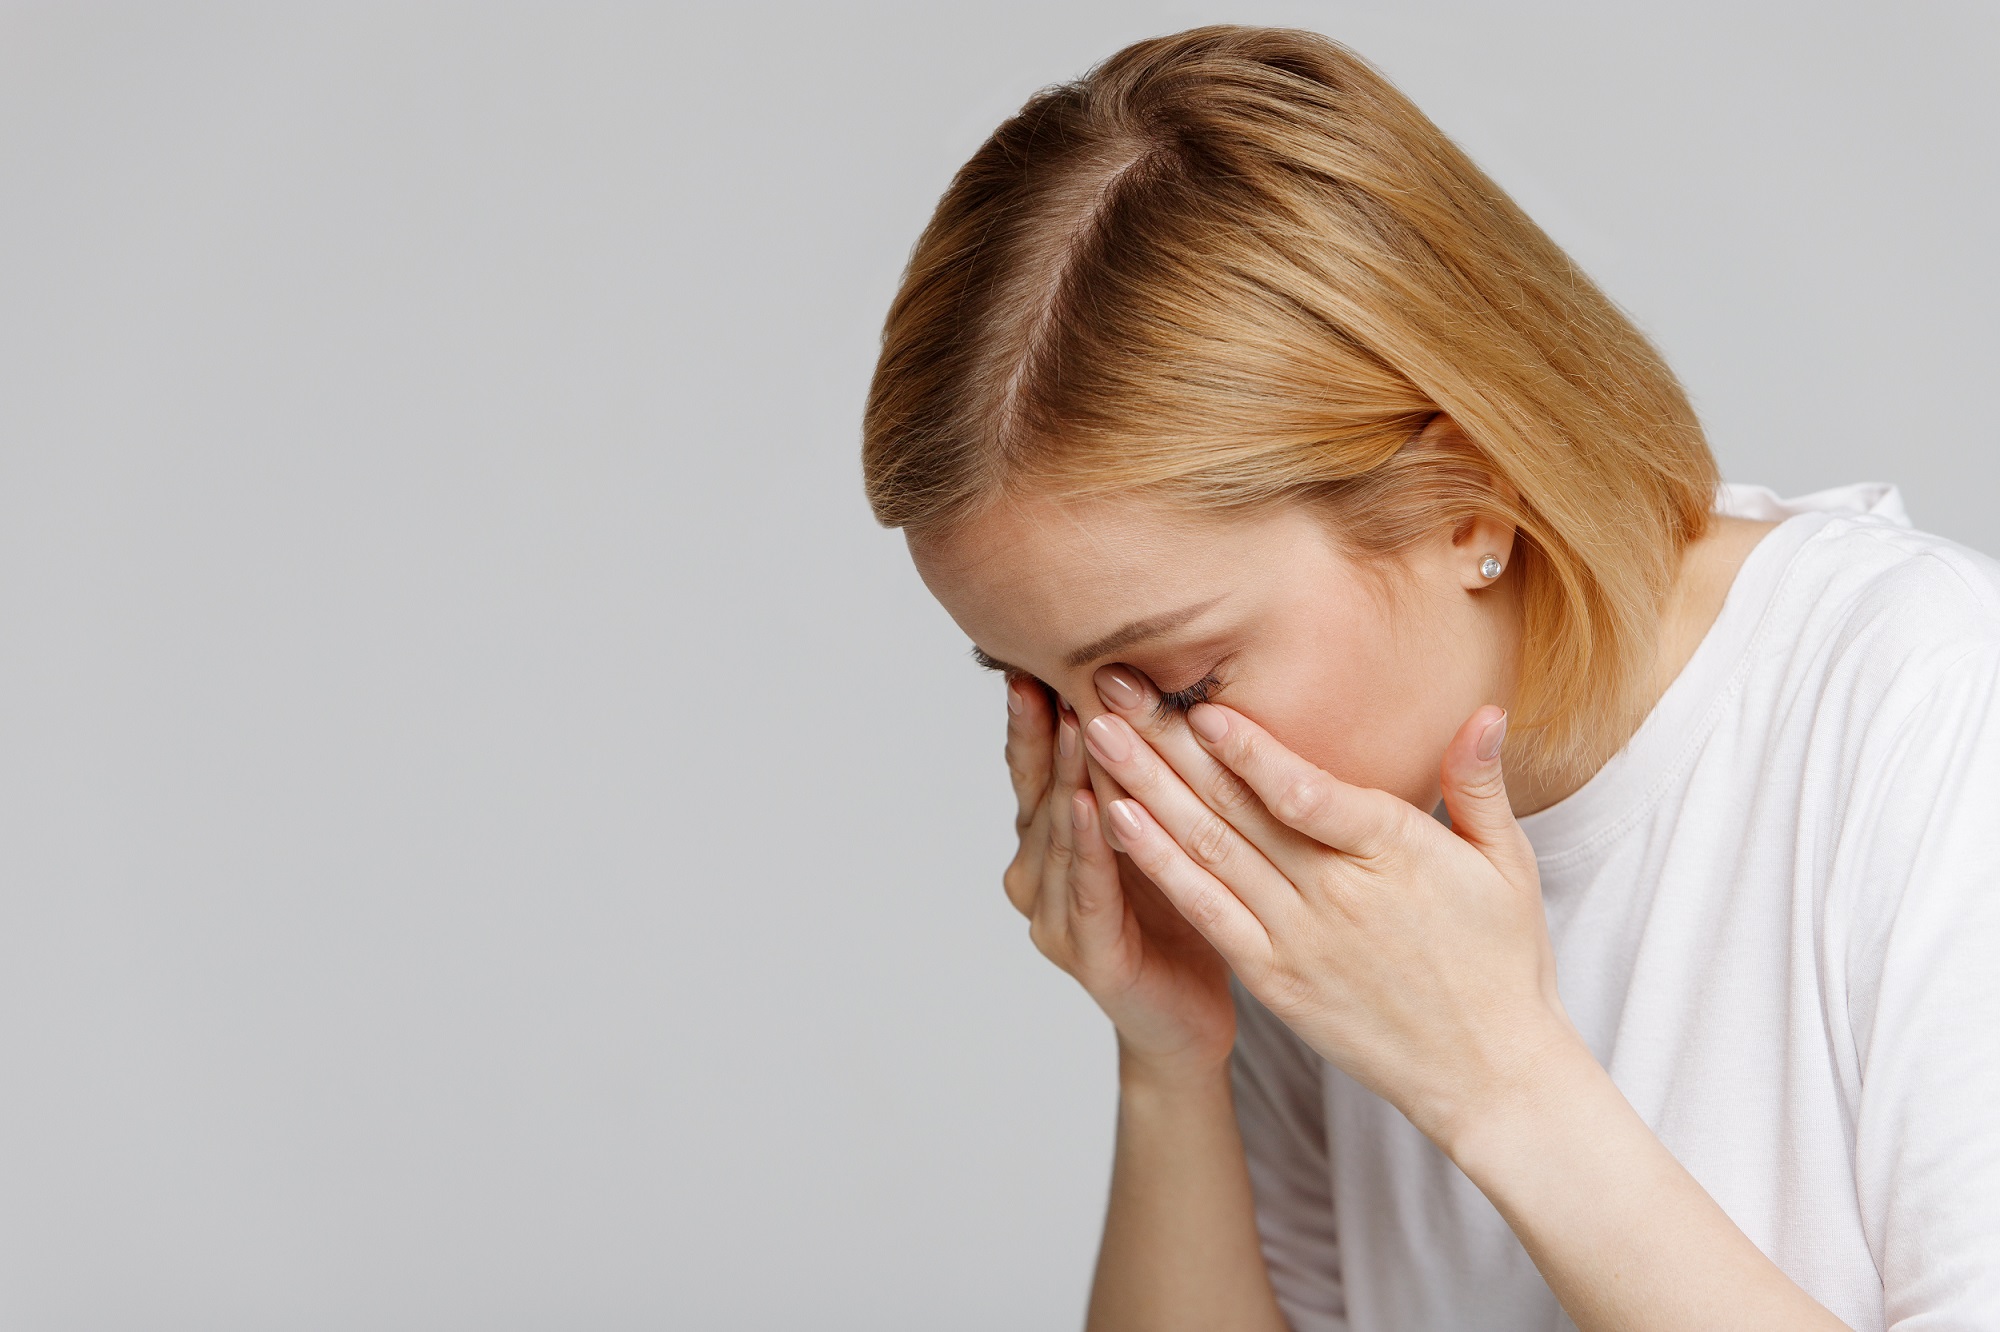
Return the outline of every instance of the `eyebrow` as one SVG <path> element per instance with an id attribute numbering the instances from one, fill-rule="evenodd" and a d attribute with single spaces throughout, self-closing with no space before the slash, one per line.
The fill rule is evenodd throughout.
<path id="1" fill-rule="evenodd" d="M 1185 625 L 1224 598 L 1220 594 L 1201 603 L 1136 620 L 1073 651 L 1065 658 L 1064 665 L 1072 669 Z M 991 657 L 975 645 L 970 649 L 975 662 L 986 669 L 1028 675 L 1033 673 Z"/>

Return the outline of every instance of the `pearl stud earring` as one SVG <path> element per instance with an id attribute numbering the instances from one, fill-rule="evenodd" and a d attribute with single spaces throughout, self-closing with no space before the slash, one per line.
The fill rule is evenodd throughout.
<path id="1" fill-rule="evenodd" d="M 1495 578 L 1501 573 L 1503 566 L 1501 562 L 1497 557 L 1490 555 L 1485 558 L 1480 567 L 1481 574 L 1486 578 L 1490 579 Z"/>

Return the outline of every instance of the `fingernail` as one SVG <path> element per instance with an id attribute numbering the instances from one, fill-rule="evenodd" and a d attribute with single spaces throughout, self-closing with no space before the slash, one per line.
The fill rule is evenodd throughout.
<path id="1" fill-rule="evenodd" d="M 1142 705 L 1146 700 L 1145 692 L 1137 681 L 1128 673 L 1114 666 L 1107 666 L 1096 672 L 1096 682 L 1099 694 L 1107 706 L 1127 710 L 1134 709 Z"/>
<path id="2" fill-rule="evenodd" d="M 1091 810 L 1091 802 L 1081 790 L 1073 794 L 1072 803 L 1072 820 L 1073 828 L 1079 831 L 1087 830 L 1090 824 Z"/>
<path id="3" fill-rule="evenodd" d="M 1200 703 L 1191 708 L 1187 714 L 1188 723 L 1198 736 L 1211 743 L 1219 742 L 1226 735 L 1228 727 L 1226 716 L 1217 708 L 1207 703 Z"/>
<path id="4" fill-rule="evenodd" d="M 1112 801 L 1108 808 L 1111 820 L 1117 832 L 1124 838 L 1135 839 L 1141 835 L 1142 826 L 1130 800 L 1120 799 Z"/>
<path id="5" fill-rule="evenodd" d="M 1477 752 L 1481 761 L 1490 761 L 1497 757 L 1501 748 L 1507 726 L 1507 715 L 1504 711 L 1500 717 L 1488 725 L 1482 733 Z"/>
<path id="6" fill-rule="evenodd" d="M 1020 694 L 1019 686 L 1014 681 L 1008 681 L 1006 688 L 1006 700 L 1009 711 L 1017 716 L 1023 712 L 1023 701 Z"/>
<path id="7" fill-rule="evenodd" d="M 1065 718 L 1059 722 L 1058 733 L 1058 741 L 1059 753 L 1064 757 L 1070 756 L 1074 750 L 1077 731 L 1075 726 L 1071 720 Z"/>
<path id="8" fill-rule="evenodd" d="M 1086 726 L 1086 740 L 1092 750 L 1103 761 L 1113 763 L 1124 761 L 1132 753 L 1126 725 L 1121 719 L 1102 713 Z"/>

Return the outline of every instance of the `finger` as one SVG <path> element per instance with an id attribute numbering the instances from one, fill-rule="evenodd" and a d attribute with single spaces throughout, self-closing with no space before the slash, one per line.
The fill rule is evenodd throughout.
<path id="1" fill-rule="evenodd" d="M 1114 800 L 1125 797 L 1129 794 L 1118 783 L 1085 747 L 1087 783 L 1094 796 L 1096 805 L 1100 813 Z M 1115 826 L 1100 820 L 1100 831 L 1115 853 L 1124 849 L 1117 839 Z"/>
<path id="2" fill-rule="evenodd" d="M 1035 681 L 1015 675 L 1006 681 L 1009 714 L 1005 747 L 1006 762 L 1017 799 L 1016 833 L 1026 832 L 1044 798 L 1052 776 L 1056 714 L 1047 689 Z"/>
<path id="3" fill-rule="evenodd" d="M 1266 809 L 1244 779 L 1216 758 L 1192 734 L 1182 714 L 1162 706 L 1159 693 L 1144 673 L 1121 663 L 1100 668 L 1094 679 L 1104 704 L 1128 722 L 1210 810 L 1221 816 L 1260 849 L 1298 839 L 1301 835 L 1286 827 Z"/>
<path id="4" fill-rule="evenodd" d="M 1266 922 L 1299 900 L 1297 888 L 1240 831 L 1201 801 L 1182 779 L 1121 716 L 1107 711 L 1092 719 L 1084 733 L 1095 757 L 1171 836 L 1183 853 L 1205 872 L 1229 886 L 1234 895 Z M 1116 824 L 1122 840 L 1128 828 Z"/>
<path id="5" fill-rule="evenodd" d="M 1084 776 L 1083 746 L 1079 740 L 1077 717 L 1064 701 L 1058 701 L 1056 758 L 1047 799 L 1047 844 L 1043 857 L 1043 875 L 1034 917 L 1038 946 L 1062 943 L 1069 935 L 1071 871 L 1076 853 L 1071 802 Z"/>
<path id="6" fill-rule="evenodd" d="M 1024 841 L 1002 875 L 1003 888 L 1010 903 L 1025 917 L 1033 919 L 1041 885 L 1041 858 L 1037 849 L 1033 849 Z"/>
<path id="7" fill-rule="evenodd" d="M 1263 974 L 1270 965 L 1274 950 L 1269 932 L 1252 910 L 1223 882 L 1196 863 L 1136 799 L 1121 799 L 1108 806 L 1106 822 L 1114 827 L 1136 865 L 1163 891 L 1179 913 L 1195 927 L 1239 975 L 1249 979 Z"/>
<path id="8" fill-rule="evenodd" d="M 1507 711 L 1492 704 L 1474 710 L 1446 749 L 1441 762 L 1442 791 L 1452 831 L 1486 855 L 1513 880 L 1539 882 L 1534 851 L 1513 812 L 1505 780 L 1501 750 L 1507 727 Z"/>
<path id="9" fill-rule="evenodd" d="M 1402 819 L 1412 807 L 1387 792 L 1346 783 L 1289 750 L 1255 722 L 1225 705 L 1201 702 L 1188 712 L 1190 729 L 1205 749 L 1243 778 L 1262 803 L 1283 824 L 1324 845 L 1362 859 L 1378 856 L 1401 842 Z M 1271 853 L 1281 864 L 1297 852 L 1280 839 L 1271 846 Z"/>
<path id="10" fill-rule="evenodd" d="M 1126 928 L 1126 913 L 1115 853 L 1105 838 L 1100 808 L 1092 790 L 1085 784 L 1071 794 L 1071 812 L 1073 855 L 1070 868 L 1069 903 L 1069 932 L 1080 959 L 1087 963 L 1108 959 L 1121 940 Z"/>
<path id="11" fill-rule="evenodd" d="M 1104 814 L 1114 800 L 1128 798 L 1129 794 L 1088 751 L 1086 746 L 1087 785 L 1094 798 L 1100 832 L 1112 853 L 1121 897 L 1141 930 L 1167 930 L 1175 933 L 1192 929 L 1167 899 L 1134 863 L 1120 841 L 1115 823 Z"/>
<path id="12" fill-rule="evenodd" d="M 1025 917 L 1033 921 L 1043 879 L 1043 865 L 1048 839 L 1046 789 L 1053 779 L 1055 713 L 1051 692 L 1035 678 L 1014 673 L 1005 680 L 1009 715 L 1006 752 L 1007 764 L 1017 797 L 1016 830 L 1019 840 L 1016 852 L 1003 874 L 1003 887 L 1009 902 Z"/>
<path id="13" fill-rule="evenodd" d="M 1122 896 L 1140 930 L 1150 932 L 1167 931 L 1173 934 L 1193 930 L 1159 888 L 1148 879 L 1125 850 L 1119 838 L 1116 823 L 1105 813 L 1113 801 L 1130 796 L 1088 751 L 1086 745 L 1086 771 L 1099 816 L 1099 825 L 1107 845 L 1112 848 Z"/>

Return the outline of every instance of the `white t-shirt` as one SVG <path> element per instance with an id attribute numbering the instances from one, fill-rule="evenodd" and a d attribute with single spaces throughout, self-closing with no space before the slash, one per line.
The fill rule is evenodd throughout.
<path id="1" fill-rule="evenodd" d="M 1715 508 L 1742 516 L 1778 520 L 1740 567 L 1716 622 L 1628 744 L 1574 794 L 1520 821 L 1536 849 L 1563 1002 L 1600 1063 L 1673 1155 L 1782 1271 L 1858 1332 L 2000 1329 L 2000 561 L 1910 525 L 1894 485 L 1861 483 L 1783 500 L 1765 487 L 1725 483 Z M 1574 1328 L 1516 1238 L 1487 1198 L 1393 1107 L 1330 1066 L 1232 980 L 1240 1020 L 1232 1076 L 1269 1272 L 1295 1332 L 1490 1332 Z"/>

